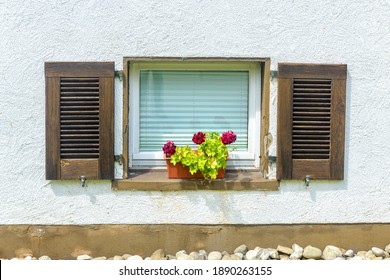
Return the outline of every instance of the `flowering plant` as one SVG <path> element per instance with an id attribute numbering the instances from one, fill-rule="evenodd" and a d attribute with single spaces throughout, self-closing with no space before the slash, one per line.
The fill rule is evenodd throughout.
<path id="1" fill-rule="evenodd" d="M 164 145 L 162 149 L 166 157 L 170 157 L 170 161 L 174 166 L 178 163 L 188 167 L 191 174 L 193 174 L 200 171 L 206 179 L 214 179 L 217 177 L 219 169 L 226 169 L 226 162 L 228 158 L 228 146 L 236 141 L 236 134 L 230 130 L 225 132 L 221 136 L 216 132 L 211 132 L 207 133 L 199 132 L 194 134 L 192 140 L 194 143 L 198 145 L 198 150 L 193 150 L 189 145 L 183 146 L 176 146 L 173 141 L 169 140 Z M 232 147 L 231 151 L 235 149 L 237 147 Z"/>

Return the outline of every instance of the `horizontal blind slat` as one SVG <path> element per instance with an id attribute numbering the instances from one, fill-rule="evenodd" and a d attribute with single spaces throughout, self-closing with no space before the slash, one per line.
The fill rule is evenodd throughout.
<path id="1" fill-rule="evenodd" d="M 178 145 L 191 144 L 192 135 L 199 131 L 207 132 L 216 131 L 220 133 L 232 129 L 237 135 L 238 140 L 235 144 L 239 150 L 247 150 L 248 126 L 248 89 L 249 75 L 247 71 L 168 71 L 148 70 L 141 71 L 140 90 L 140 151 L 160 151 L 163 144 L 168 140 L 172 140 Z"/>

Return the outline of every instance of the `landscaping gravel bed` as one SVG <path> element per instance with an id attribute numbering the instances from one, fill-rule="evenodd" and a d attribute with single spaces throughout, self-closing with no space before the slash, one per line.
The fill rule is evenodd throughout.
<path id="1" fill-rule="evenodd" d="M 112 256 L 97 256 L 81 255 L 77 256 L 76 260 L 390 260 L 390 243 L 384 248 L 373 247 L 367 251 L 361 251 L 355 252 L 350 249 L 345 249 L 330 245 L 322 249 L 308 245 L 304 248 L 295 243 L 291 247 L 287 247 L 279 245 L 275 248 L 260 248 L 262 247 L 249 248 L 244 244 L 237 247 L 234 252 L 218 251 L 207 252 L 204 250 L 189 252 L 182 250 L 173 255 L 165 253 L 163 249 L 157 249 L 151 256 L 143 257 L 136 255 L 128 254 Z M 30 254 L 32 253 L 24 253 L 10 260 L 51 260 L 50 256 L 43 256 L 37 257 Z"/>

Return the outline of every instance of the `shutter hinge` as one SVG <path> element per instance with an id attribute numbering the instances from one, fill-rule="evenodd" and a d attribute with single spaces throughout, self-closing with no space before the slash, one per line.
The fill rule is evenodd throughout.
<path id="1" fill-rule="evenodd" d="M 307 175 L 304 180 L 305 182 L 306 189 L 307 187 L 308 189 L 310 182 L 311 179 L 310 176 Z"/>
<path id="2" fill-rule="evenodd" d="M 121 70 L 115 70 L 114 72 L 114 76 L 118 78 L 119 78 L 120 81 L 124 80 L 123 79 L 123 71 Z"/>
<path id="3" fill-rule="evenodd" d="M 123 163 L 123 155 L 121 154 L 119 155 L 114 155 L 114 161 L 119 163 L 119 165 L 122 165 Z"/>
<path id="4" fill-rule="evenodd" d="M 276 163 L 277 157 L 275 156 L 268 156 L 268 161 L 274 163 Z M 262 157 L 263 156 L 259 156 L 260 160 Z"/>
<path id="5" fill-rule="evenodd" d="M 81 184 L 83 188 L 86 187 L 86 180 L 87 180 L 86 176 L 80 176 L 80 178 Z"/>
<path id="6" fill-rule="evenodd" d="M 270 74 L 271 80 L 275 79 L 273 78 L 278 78 L 278 71 L 272 70 L 271 69 Z"/>

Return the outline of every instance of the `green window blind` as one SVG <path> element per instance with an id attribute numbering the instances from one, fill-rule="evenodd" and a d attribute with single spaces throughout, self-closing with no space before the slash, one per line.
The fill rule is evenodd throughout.
<path id="1" fill-rule="evenodd" d="M 237 140 L 234 145 L 241 151 L 246 151 L 248 147 L 248 91 L 249 75 L 248 71 L 193 71 L 141 70 L 140 75 L 140 152 L 160 151 L 164 143 L 168 140 L 172 140 L 178 145 L 193 144 L 191 140 L 194 133 L 201 131 L 206 132 L 215 131 L 221 133 L 228 130 L 234 131 L 237 135 Z"/>

